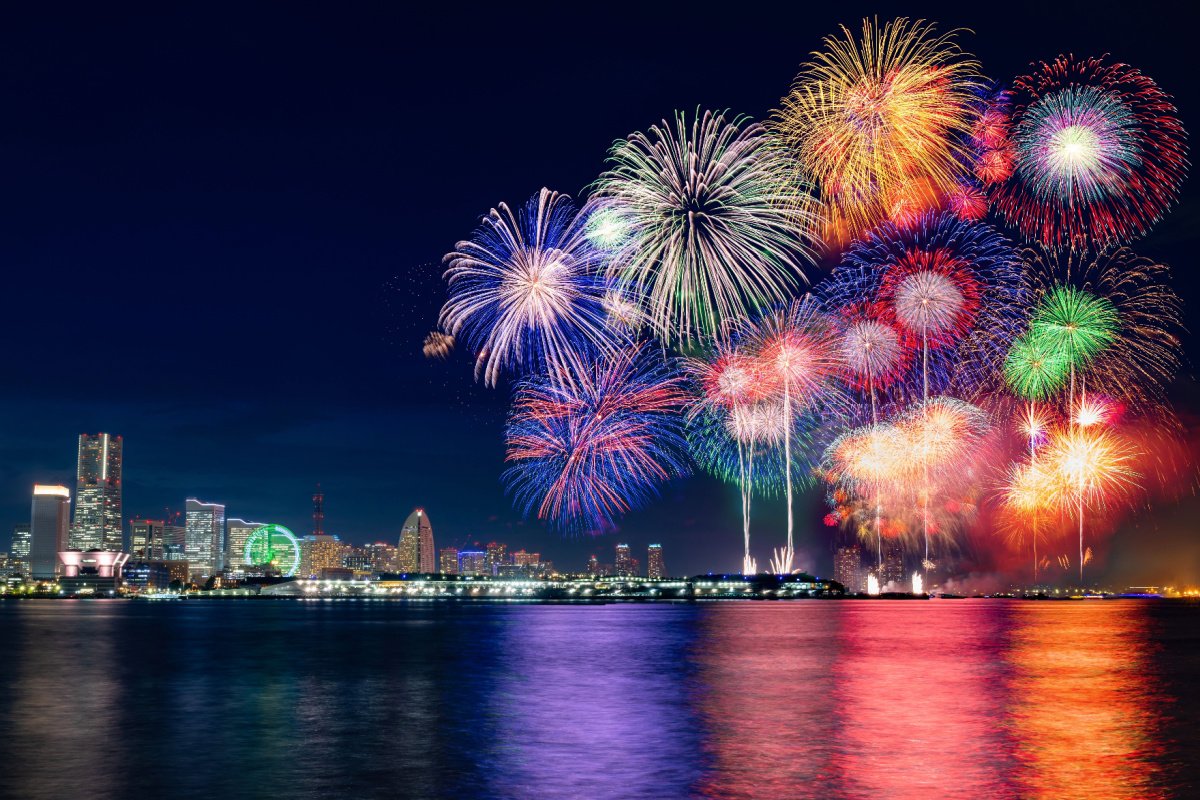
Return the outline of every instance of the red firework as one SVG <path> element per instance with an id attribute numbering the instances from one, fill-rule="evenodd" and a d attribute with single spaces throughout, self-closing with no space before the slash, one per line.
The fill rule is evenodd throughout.
<path id="1" fill-rule="evenodd" d="M 887 315 L 886 319 L 899 330 L 908 349 L 915 350 L 956 346 L 971 329 L 979 310 L 981 287 L 970 264 L 944 248 L 928 249 L 908 248 L 897 261 L 887 269 L 880 284 L 879 303 Z"/>
<path id="2" fill-rule="evenodd" d="M 1151 79 L 1129 65 L 1104 62 L 1103 58 L 1057 57 L 1053 62 L 1037 64 L 1031 73 L 1015 79 L 1010 137 L 1014 163 L 1011 176 L 992 190 L 992 199 L 999 212 L 1027 239 L 1036 240 L 1054 249 L 1097 250 L 1142 236 L 1176 200 L 1187 167 L 1185 133 L 1170 97 Z M 1003 171 L 997 163 L 985 168 L 993 175 Z"/>

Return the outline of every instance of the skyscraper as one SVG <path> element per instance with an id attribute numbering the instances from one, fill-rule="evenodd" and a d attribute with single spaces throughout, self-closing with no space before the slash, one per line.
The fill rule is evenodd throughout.
<path id="1" fill-rule="evenodd" d="M 838 546 L 834 556 L 833 580 L 843 585 L 848 592 L 860 592 L 865 590 L 866 575 L 863 567 L 862 548 L 857 544 Z"/>
<path id="2" fill-rule="evenodd" d="M 266 523 L 252 522 L 246 521 L 239 518 L 229 518 L 226 523 L 226 538 L 227 542 L 225 564 L 228 569 L 235 570 L 243 570 L 247 567 L 255 565 L 245 563 L 244 556 L 246 543 L 253 531 Z"/>
<path id="3" fill-rule="evenodd" d="M 189 573 L 193 577 L 214 575 L 221 570 L 224 539 L 225 517 L 225 508 L 224 504 L 204 503 L 194 498 L 186 499 L 185 550 L 186 559 L 189 563 Z"/>
<path id="4" fill-rule="evenodd" d="M 135 518 L 129 521 L 130 535 L 130 551 L 133 561 L 163 560 L 163 538 L 165 521 Z"/>
<path id="5" fill-rule="evenodd" d="M 10 550 L 10 560 L 12 566 L 20 575 L 28 576 L 30 571 L 29 559 L 30 555 L 31 529 L 29 523 L 19 523 L 14 525 Z"/>
<path id="6" fill-rule="evenodd" d="M 662 544 L 648 544 L 647 569 L 647 577 L 653 579 L 660 579 L 666 577 L 666 573 L 664 564 Z"/>
<path id="7" fill-rule="evenodd" d="M 35 485 L 33 489 L 30 530 L 30 571 L 33 579 L 54 579 L 59 565 L 58 552 L 67 550 L 70 513 L 70 493 L 68 487 L 57 485 Z"/>
<path id="8" fill-rule="evenodd" d="M 70 530 L 69 544 L 72 549 L 87 550 L 94 549 L 122 551 L 122 460 L 123 438 L 105 433 L 79 435 L 77 461 L 77 482 L 74 518 Z"/>
<path id="9" fill-rule="evenodd" d="M 615 550 L 615 571 L 617 576 L 628 577 L 634 574 L 633 562 L 628 544 L 617 544 Z"/>
<path id="10" fill-rule="evenodd" d="M 440 549 L 440 572 L 444 574 L 458 574 L 459 568 L 458 562 L 459 552 L 456 547 L 448 547 Z"/>
<path id="11" fill-rule="evenodd" d="M 401 572 L 409 572 L 432 573 L 437 571 L 437 555 L 435 550 L 432 528 L 428 517 L 421 508 L 417 508 L 409 516 L 403 525 L 398 547 L 398 565 Z"/>
<path id="12" fill-rule="evenodd" d="M 882 567 L 882 573 L 879 577 L 881 586 L 886 588 L 890 583 L 892 591 L 908 591 L 904 587 L 907 581 L 902 547 L 896 545 L 889 545 L 884 552 L 884 559 Z"/>
<path id="13" fill-rule="evenodd" d="M 507 545 L 504 543 L 491 542 L 486 547 L 485 573 L 491 575 L 498 575 L 500 566 L 507 563 Z"/>
<path id="14" fill-rule="evenodd" d="M 163 560 L 170 561 L 186 561 L 186 527 L 168 522 L 163 527 Z M 178 522 L 178 512 L 175 513 L 174 520 Z"/>

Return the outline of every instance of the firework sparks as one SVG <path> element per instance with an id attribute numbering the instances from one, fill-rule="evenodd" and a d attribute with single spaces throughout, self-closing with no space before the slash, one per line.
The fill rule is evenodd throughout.
<path id="1" fill-rule="evenodd" d="M 684 114 L 614 144 L 609 154 L 610 169 L 595 183 L 596 197 L 628 224 L 628 240 L 609 263 L 609 276 L 627 282 L 642 299 L 648 325 L 662 340 L 687 342 L 725 334 L 729 326 L 763 308 L 786 300 L 803 276 L 802 265 L 810 259 L 813 204 L 803 185 L 795 180 L 785 155 L 769 141 L 761 127 L 739 118 L 730 122 L 720 113 L 704 112 L 688 123 Z"/>

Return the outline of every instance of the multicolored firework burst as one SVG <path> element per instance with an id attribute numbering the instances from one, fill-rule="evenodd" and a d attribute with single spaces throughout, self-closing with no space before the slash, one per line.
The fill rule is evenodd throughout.
<path id="1" fill-rule="evenodd" d="M 804 66 L 773 118 L 773 127 L 819 185 L 827 219 L 827 239 L 850 241 L 884 220 L 899 221 L 938 206 L 959 184 L 967 154 L 963 143 L 972 131 L 974 95 L 979 84 L 978 64 L 954 43 L 954 32 L 936 36 L 933 24 L 901 18 L 882 24 L 865 18 L 859 39 L 843 26 L 840 36 L 825 38 L 825 49 Z"/>
<path id="2" fill-rule="evenodd" d="M 1151 79 L 1132 67 L 1098 58 L 1057 57 L 1053 62 L 1037 64 L 1031 73 L 1015 79 L 1011 138 L 1015 155 L 1013 175 L 993 189 L 992 198 L 998 211 L 1026 237 L 1055 249 L 1088 249 L 1095 251 L 1142 236 L 1176 200 L 1187 167 L 1185 133 L 1169 97 Z"/>
<path id="3" fill-rule="evenodd" d="M 687 446 L 680 413 L 688 399 L 683 379 L 652 347 L 636 344 L 604 358 L 567 384 L 540 376 L 525 379 L 517 386 L 506 433 L 508 467 L 503 480 L 524 511 L 565 531 L 599 532 L 611 528 L 618 517 L 653 496 L 661 483 L 688 473 Z"/>
<path id="4" fill-rule="evenodd" d="M 628 284 L 641 299 L 647 324 L 661 340 L 690 342 L 727 334 L 730 326 L 764 308 L 786 300 L 803 276 L 802 266 L 810 260 L 814 204 L 786 157 L 757 124 L 706 111 L 689 122 L 684 114 L 614 144 L 609 154 L 610 168 L 594 185 L 597 200 L 628 224 L 628 239 L 609 262 L 609 275 Z"/>
<path id="5" fill-rule="evenodd" d="M 606 324 L 603 283 L 597 278 L 599 256 L 587 243 L 582 225 L 568 197 L 543 188 L 516 214 L 505 203 L 490 211 L 470 239 L 458 242 L 456 249 L 445 257 L 448 298 L 439 316 L 442 327 L 477 352 L 476 373 L 482 372 L 485 383 L 495 385 L 501 372 L 529 373 L 540 370 L 567 376 L 580 371 L 592 355 L 611 352 L 614 338 Z"/>

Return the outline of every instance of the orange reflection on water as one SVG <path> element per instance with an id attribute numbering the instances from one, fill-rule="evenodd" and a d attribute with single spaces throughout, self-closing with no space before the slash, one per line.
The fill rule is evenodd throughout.
<path id="1" fill-rule="evenodd" d="M 1016 777 L 1023 797 L 1111 799 L 1167 796 L 1168 775 L 1161 758 L 1164 700 L 1153 677 L 1150 657 L 1152 642 L 1145 605 L 1134 602 L 1108 602 L 1025 604 L 1016 610 L 1009 657 L 1012 665 L 1010 725 L 1020 766 Z"/>

